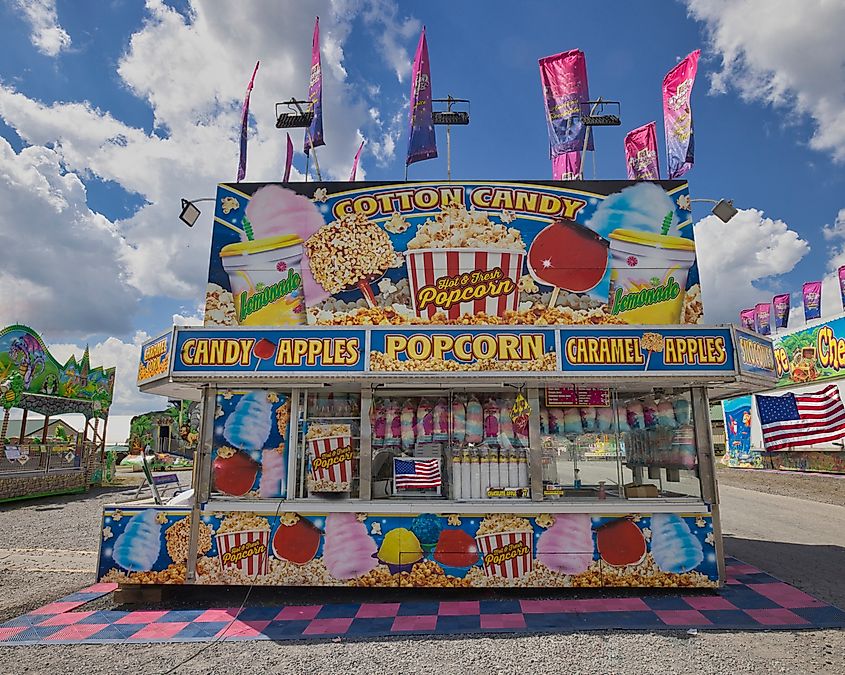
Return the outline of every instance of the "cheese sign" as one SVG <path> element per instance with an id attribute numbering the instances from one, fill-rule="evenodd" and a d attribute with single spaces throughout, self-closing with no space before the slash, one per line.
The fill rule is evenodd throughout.
<path id="1" fill-rule="evenodd" d="M 615 372 L 648 373 L 687 372 L 729 373 L 734 371 L 734 351 L 730 329 L 666 329 L 651 327 L 646 327 L 639 329 L 603 329 L 587 332 L 569 329 L 559 330 L 563 372 Z"/>

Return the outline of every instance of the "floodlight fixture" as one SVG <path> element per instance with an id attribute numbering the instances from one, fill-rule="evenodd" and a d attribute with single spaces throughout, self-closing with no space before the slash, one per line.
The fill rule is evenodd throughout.
<path id="1" fill-rule="evenodd" d="M 598 126 L 617 126 L 621 125 L 621 103 L 618 101 L 612 101 L 601 99 L 594 101 L 587 101 L 583 104 L 590 107 L 590 114 L 580 116 L 582 124 L 589 127 Z"/>
<path id="2" fill-rule="evenodd" d="M 469 125 L 469 113 L 464 111 L 444 111 L 442 112 L 433 112 L 432 115 L 433 125 Z"/>
<path id="3" fill-rule="evenodd" d="M 446 126 L 447 142 L 447 180 L 451 180 L 451 126 L 457 125 L 464 126 L 468 125 L 470 120 L 469 100 L 455 98 L 449 95 L 444 99 L 432 99 L 432 108 L 436 107 L 436 104 L 445 104 L 445 110 L 432 110 L 432 124 Z M 461 109 L 465 104 L 466 110 Z M 406 180 L 407 178 L 407 166 L 406 168 Z M 455 106 L 459 107 L 456 111 Z"/>
<path id="4" fill-rule="evenodd" d="M 206 201 L 215 201 L 215 198 L 204 198 L 192 200 L 181 198 L 181 212 L 179 216 L 180 220 L 189 227 L 193 227 L 201 214 L 201 212 L 195 203 Z"/>
<path id="5" fill-rule="evenodd" d="M 714 204 L 714 205 L 710 212 L 722 221 L 722 222 L 727 223 L 738 213 L 738 209 L 734 205 L 732 200 L 723 199 L 719 200 L 704 198 L 699 198 L 697 199 L 691 199 L 689 203 L 704 202 Z"/>
<path id="6" fill-rule="evenodd" d="M 313 110 L 303 110 L 302 105 L 309 105 L 308 101 L 292 99 L 290 101 L 275 104 L 276 124 L 276 128 L 280 129 L 295 128 L 309 128 L 314 118 Z M 280 110 L 280 106 L 286 106 L 287 110 L 282 109 Z"/>

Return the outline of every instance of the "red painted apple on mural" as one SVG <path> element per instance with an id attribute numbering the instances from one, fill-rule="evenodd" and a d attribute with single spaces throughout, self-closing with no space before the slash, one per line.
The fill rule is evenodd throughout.
<path id="1" fill-rule="evenodd" d="M 608 260 L 608 241 L 588 228 L 570 220 L 560 219 L 540 231 L 533 241 L 528 251 L 528 264 L 531 275 L 540 283 L 554 288 L 554 300 L 560 289 L 572 292 L 583 293 L 595 287 L 601 280 L 606 272 Z"/>
<path id="2" fill-rule="evenodd" d="M 231 448 L 225 447 L 219 450 L 212 467 L 214 486 L 216 490 L 232 496 L 242 496 L 249 492 L 252 488 L 258 473 L 260 465 L 244 453 L 235 451 Z"/>
<path id="3" fill-rule="evenodd" d="M 288 525 L 283 517 L 282 522 L 275 532 L 272 543 L 274 555 L 277 557 L 298 565 L 303 565 L 314 559 L 318 551 L 322 532 L 309 520 L 291 513 L 298 520 Z"/>
<path id="4" fill-rule="evenodd" d="M 641 530 L 637 525 L 627 518 L 623 518 L 608 523 L 597 529 L 596 536 L 597 547 L 602 560 L 611 565 L 617 567 L 629 565 L 635 565 L 642 561 L 646 554 L 646 543 Z"/>

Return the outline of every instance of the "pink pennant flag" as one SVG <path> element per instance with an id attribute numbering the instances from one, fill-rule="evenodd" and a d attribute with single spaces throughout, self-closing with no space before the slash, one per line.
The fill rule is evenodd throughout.
<path id="1" fill-rule="evenodd" d="M 304 154 L 309 154 L 312 147 L 314 148 L 325 145 L 323 129 L 322 108 L 322 87 L 323 83 L 319 42 L 319 17 L 316 17 L 312 43 L 312 55 L 308 94 L 309 102 L 309 109 L 314 115 L 310 126 L 306 133 L 304 143 Z"/>
<path id="2" fill-rule="evenodd" d="M 292 165 L 293 153 L 294 152 L 293 143 L 289 133 L 287 133 L 286 150 L 286 158 L 283 179 L 284 182 L 288 182 L 289 180 Z"/>
<path id="3" fill-rule="evenodd" d="M 693 166 L 694 156 L 693 121 L 690 102 L 691 94 L 697 72 L 700 50 L 695 50 L 678 63 L 664 78 L 662 87 L 665 135 L 668 159 L 668 179 L 680 178 Z"/>
<path id="4" fill-rule="evenodd" d="M 406 166 L 416 162 L 435 158 L 437 157 L 436 138 L 433 122 L 431 73 L 425 26 L 423 26 L 412 67 L 408 150 L 406 158 Z"/>
<path id="5" fill-rule="evenodd" d="M 577 180 L 581 178 L 581 151 L 575 151 L 573 152 L 567 152 L 557 155 L 552 158 L 552 166 L 553 180 L 567 181 L 570 180 Z"/>
<path id="6" fill-rule="evenodd" d="M 659 180 L 659 170 L 656 135 L 656 122 L 652 121 L 645 125 L 631 131 L 626 135 L 624 141 L 627 176 L 629 180 Z"/>
<path id="7" fill-rule="evenodd" d="M 361 153 L 364 146 L 365 141 L 362 141 L 354 157 L 353 163 L 349 180 L 349 182 L 353 182 L 356 180 L 357 170 Z"/>
<path id="8" fill-rule="evenodd" d="M 255 78 L 260 62 L 256 62 L 254 71 L 248 85 L 242 109 L 240 139 L 240 150 L 237 180 L 239 182 L 243 180 L 246 174 L 247 156 L 247 143 L 248 121 L 250 95 L 253 88 Z"/>

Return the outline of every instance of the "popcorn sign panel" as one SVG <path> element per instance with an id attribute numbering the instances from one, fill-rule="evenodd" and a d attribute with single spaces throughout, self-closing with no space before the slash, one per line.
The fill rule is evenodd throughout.
<path id="1" fill-rule="evenodd" d="M 428 182 L 394 184 L 360 183 L 351 191 L 349 183 L 219 184 L 205 307 L 205 326 L 387 325 L 450 324 L 476 325 L 659 324 L 699 323 L 703 315 L 687 184 L 683 181 L 646 182 L 608 181 L 549 183 L 527 181 L 446 183 Z"/>
<path id="2" fill-rule="evenodd" d="M 554 371 L 559 369 L 555 349 L 554 330 L 524 330 L 519 332 L 496 330 L 425 329 L 421 328 L 416 330 L 376 331 L 371 334 L 369 371 L 397 372 L 406 371 Z"/>

